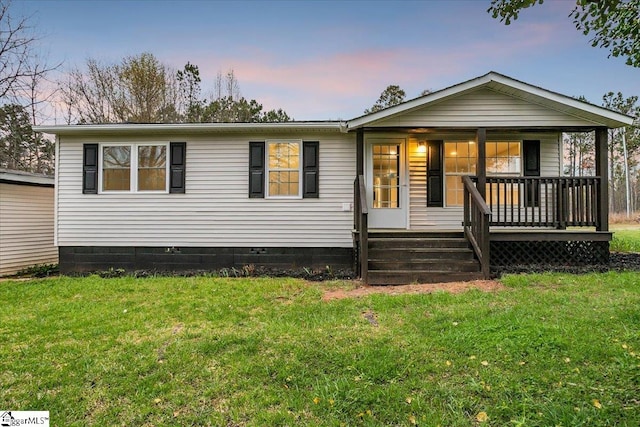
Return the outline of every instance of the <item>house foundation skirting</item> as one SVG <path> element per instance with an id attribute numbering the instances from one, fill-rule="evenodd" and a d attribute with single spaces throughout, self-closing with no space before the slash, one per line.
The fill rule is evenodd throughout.
<path id="1" fill-rule="evenodd" d="M 492 268 L 522 265 L 576 266 L 595 265 L 605 265 L 609 263 L 609 241 L 593 241 L 571 240 L 569 241 L 490 241 L 490 248 L 491 257 L 490 262 Z"/>
<path id="2" fill-rule="evenodd" d="M 59 259 L 60 273 L 65 274 L 93 272 L 111 269 L 123 269 L 127 271 L 145 270 L 166 272 L 211 271 L 227 268 L 241 269 L 246 266 L 263 267 L 277 269 L 291 269 L 300 268 L 323 269 L 328 267 L 335 270 L 353 268 L 353 248 L 340 248 L 262 247 L 129 247 L 95 246 L 88 247 L 72 246 L 59 247 Z"/>

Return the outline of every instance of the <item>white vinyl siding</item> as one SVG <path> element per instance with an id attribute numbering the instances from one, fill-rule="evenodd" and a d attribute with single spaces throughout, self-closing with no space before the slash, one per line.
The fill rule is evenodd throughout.
<path id="1" fill-rule="evenodd" d="M 442 208 L 426 207 L 427 192 L 426 187 L 426 155 L 417 151 L 418 141 L 425 139 L 412 137 L 409 141 L 410 204 L 410 229 L 445 230 L 462 230 L 463 207 L 448 207 Z M 487 134 L 487 140 L 491 141 L 508 139 L 513 141 L 532 140 L 540 140 L 541 177 L 556 177 L 561 176 L 560 150 L 560 135 L 546 133 L 506 134 L 492 133 Z M 454 134 L 440 134 L 436 133 L 428 139 L 437 140 L 471 140 L 475 139 L 475 134 L 458 133 Z"/>
<path id="2" fill-rule="evenodd" d="M 163 139 L 171 141 L 186 141 L 186 194 L 149 194 L 145 193 L 82 195 L 82 144 L 100 142 L 99 138 L 60 137 L 60 150 L 58 170 L 58 246 L 98 246 L 273 247 L 352 247 L 353 212 L 343 211 L 343 205 L 352 203 L 355 172 L 355 135 L 334 132 L 297 134 L 269 134 L 262 140 L 292 139 L 319 141 L 320 165 L 319 199 L 249 199 L 248 191 L 249 141 L 260 140 L 260 136 L 231 134 L 208 136 L 163 135 Z M 145 143 L 145 138 L 129 138 L 124 142 Z M 109 142 L 119 142 L 110 137 Z"/>
<path id="3" fill-rule="evenodd" d="M 58 262 L 58 254 L 57 249 L 54 245 L 54 188 L 6 183 L 0 183 L 0 276 L 14 274 L 25 268 L 39 264 L 54 264 Z"/>
<path id="4" fill-rule="evenodd" d="M 476 90 L 443 100 L 434 104 L 375 122 L 371 127 L 389 127 L 393 126 L 414 127 L 510 127 L 571 126 L 590 126 L 595 123 L 527 101 L 500 93 L 487 88 L 481 88 Z"/>

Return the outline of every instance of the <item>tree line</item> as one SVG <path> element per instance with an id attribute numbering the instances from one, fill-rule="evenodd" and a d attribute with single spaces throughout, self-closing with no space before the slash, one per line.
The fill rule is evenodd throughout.
<path id="1" fill-rule="evenodd" d="M 241 96 L 239 83 L 232 69 L 225 74 L 218 73 L 213 90 L 208 99 L 201 96 L 201 79 L 198 66 L 189 62 L 181 70 L 175 71 L 161 62 L 151 53 L 143 53 L 138 55 L 126 57 L 116 64 L 104 64 L 94 59 L 87 60 L 84 68 L 74 68 L 68 74 L 67 80 L 60 83 L 60 92 L 66 122 L 86 124 L 121 123 L 189 123 L 212 122 L 283 122 L 292 120 L 283 109 L 265 111 L 258 101 Z"/>
<path id="2" fill-rule="evenodd" d="M 241 96 L 239 83 L 233 70 L 218 74 L 209 98 L 201 97 L 201 79 L 198 65 L 187 63 L 181 70 L 175 71 L 161 62 L 150 52 L 123 58 L 119 63 L 102 63 L 92 58 L 88 59 L 84 67 L 71 69 L 63 81 L 56 82 L 55 101 L 66 124 L 149 123 L 255 122 L 285 122 L 293 119 L 282 109 L 265 110 L 258 101 Z M 0 111 L 0 167 L 44 173 L 53 173 L 53 143 L 32 131 L 32 126 L 37 124 L 38 85 L 34 85 L 34 98 L 24 98 L 22 84 L 9 87 Z M 18 102 L 26 99 L 27 104 Z"/>

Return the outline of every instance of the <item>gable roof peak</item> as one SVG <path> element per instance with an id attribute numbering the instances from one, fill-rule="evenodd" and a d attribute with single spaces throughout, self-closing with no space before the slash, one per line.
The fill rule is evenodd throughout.
<path id="1" fill-rule="evenodd" d="M 542 105 L 558 111 L 569 111 L 579 114 L 583 113 L 592 117 L 596 115 L 605 126 L 613 128 L 632 124 L 634 120 L 632 117 L 583 101 L 518 80 L 495 71 L 490 71 L 485 74 L 440 90 L 409 100 L 397 105 L 347 121 L 347 129 L 352 130 L 417 109 L 426 107 L 435 103 L 486 87 L 491 90 L 510 96 L 525 99 L 529 102 Z"/>

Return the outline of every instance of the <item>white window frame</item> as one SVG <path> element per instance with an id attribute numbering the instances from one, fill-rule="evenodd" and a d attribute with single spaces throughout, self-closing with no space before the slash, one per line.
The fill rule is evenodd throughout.
<path id="1" fill-rule="evenodd" d="M 509 143 L 507 144 L 517 143 L 519 146 L 519 163 L 518 161 L 519 171 L 515 172 L 486 172 L 487 177 L 507 178 L 512 177 L 522 177 L 524 173 L 524 152 L 523 148 L 524 144 L 522 139 L 500 139 L 496 140 L 486 141 L 486 144 Z M 525 193 L 520 192 L 518 186 L 512 186 L 510 199 L 512 202 L 517 200 L 516 204 L 520 204 Z M 502 206 L 517 206 L 512 203 L 507 204 L 505 203 L 501 203 L 498 199 L 496 203 Z M 497 156 L 491 157 L 485 155 L 485 165 L 490 157 L 496 159 L 501 157 Z M 514 196 L 513 192 L 515 187 L 517 194 Z M 487 197 L 489 196 L 489 192 L 486 188 Z M 505 197 L 506 193 L 502 193 L 502 197 Z M 493 204 L 494 200 L 488 201 Z M 493 197 L 498 197 L 495 193 Z M 506 157 L 510 159 L 510 156 Z"/>
<path id="2" fill-rule="evenodd" d="M 303 187 L 303 144 L 301 139 L 275 139 L 266 141 L 265 152 L 265 199 L 302 199 L 303 197 L 302 191 Z M 299 182 L 298 189 L 298 194 L 294 196 L 270 195 L 270 174 L 271 170 L 269 162 L 269 148 L 271 144 L 276 144 L 278 143 L 296 143 L 298 146 L 298 165 Z M 295 169 L 274 169 L 274 171 L 295 171 Z"/>
<path id="3" fill-rule="evenodd" d="M 169 194 L 170 165 L 170 148 L 168 142 L 153 142 L 131 143 L 124 143 L 120 142 L 110 143 L 99 143 L 98 164 L 99 168 L 98 173 L 98 194 Z M 138 148 L 144 146 L 165 146 L 165 190 L 161 191 L 151 190 L 138 190 Z M 117 146 L 121 147 L 126 146 L 130 147 L 131 156 L 130 173 L 130 190 L 103 190 L 103 155 L 104 147 L 115 147 Z"/>
<path id="4" fill-rule="evenodd" d="M 518 164 L 519 168 L 519 172 L 493 172 L 489 173 L 487 170 L 487 176 L 496 177 L 519 177 L 523 176 L 523 140 L 508 140 L 504 139 L 500 140 L 486 141 L 486 144 L 509 143 L 507 144 L 515 143 L 519 144 L 519 162 Z M 496 156 L 492 157 L 485 156 L 485 164 L 489 158 L 497 159 L 502 157 Z M 507 158 L 511 158 L 508 155 Z"/>
<path id="5" fill-rule="evenodd" d="M 443 195 L 444 193 L 443 207 L 446 208 L 459 209 L 464 205 L 449 205 L 447 198 L 447 176 L 456 176 L 460 177 L 467 176 L 472 176 L 477 174 L 477 146 L 476 149 L 476 157 L 475 172 L 458 172 L 448 173 L 446 166 L 446 143 L 454 143 L 458 144 L 462 143 L 466 143 L 470 146 L 472 141 L 468 140 L 459 140 L 444 140 L 442 144 L 443 156 L 442 155 L 443 163 Z M 464 157 L 467 158 L 472 158 L 470 157 Z"/>
<path id="6" fill-rule="evenodd" d="M 491 173 L 487 172 L 487 176 L 496 177 L 519 177 L 523 176 L 523 140 L 506 140 L 496 140 L 486 141 L 486 144 L 493 143 L 516 143 L 520 145 L 519 154 L 519 172 L 493 172 Z M 451 140 L 445 140 L 443 143 L 443 151 L 444 167 L 443 178 L 443 188 L 444 196 L 443 207 L 458 208 L 462 206 L 454 205 L 447 205 L 447 185 L 447 176 L 470 176 L 474 173 L 447 173 L 446 166 L 446 143 L 460 143 L 465 141 Z M 489 157 L 485 156 L 485 163 Z M 477 163 L 476 165 L 476 175 L 477 173 Z"/>

